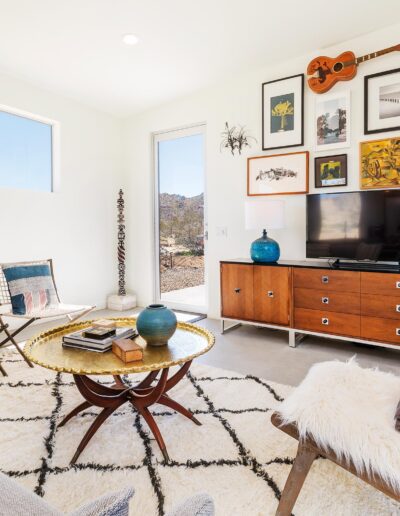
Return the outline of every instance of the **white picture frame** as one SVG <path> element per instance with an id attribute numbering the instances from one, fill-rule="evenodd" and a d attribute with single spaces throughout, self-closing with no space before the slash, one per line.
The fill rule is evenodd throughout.
<path id="1" fill-rule="evenodd" d="M 324 94 L 316 97 L 313 129 L 315 142 L 315 152 L 327 151 L 350 146 L 351 142 L 351 110 L 350 91 L 346 91 L 330 94 Z"/>

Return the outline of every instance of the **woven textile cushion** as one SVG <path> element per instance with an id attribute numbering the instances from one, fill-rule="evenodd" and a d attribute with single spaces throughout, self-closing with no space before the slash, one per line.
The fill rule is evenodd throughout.
<path id="1" fill-rule="evenodd" d="M 0 516 L 63 516 L 63 514 L 52 507 L 40 497 L 24 488 L 14 480 L 5 475 L 0 472 Z M 134 493 L 133 489 L 129 487 L 117 492 L 107 494 L 82 506 L 76 510 L 69 514 L 69 516 L 128 516 L 129 512 L 129 502 Z M 214 516 L 214 507 L 213 500 L 206 494 L 199 494 L 188 499 L 173 510 L 166 516 Z"/>
<path id="2" fill-rule="evenodd" d="M 284 424 L 292 423 L 296 424 L 301 438 L 311 436 L 322 449 L 331 450 L 344 460 L 351 460 L 359 473 L 376 474 L 400 494 L 400 433 L 395 430 L 394 420 L 400 387 L 400 377 L 374 369 L 362 369 L 353 358 L 347 363 L 336 361 L 317 364 L 312 367 L 303 381 L 279 407 L 279 412 Z"/>
<path id="3" fill-rule="evenodd" d="M 205 494 L 198 494 L 188 499 L 184 502 L 168 513 L 167 516 L 214 516 L 214 503 L 212 499 L 209 495 Z"/>
<path id="4" fill-rule="evenodd" d="M 18 483 L 5 475 L 0 473 L 0 516 L 62 516 L 62 513 L 47 504 L 43 499 L 19 485 Z M 126 488 L 118 492 L 105 495 L 83 506 L 70 514 L 70 516 L 128 516 L 129 508 L 129 501 L 134 492 L 132 488 Z"/>
<path id="5" fill-rule="evenodd" d="M 11 298 L 12 312 L 18 315 L 28 315 L 34 312 L 39 312 L 47 308 L 58 305 L 58 300 L 53 280 L 49 262 L 34 262 L 28 263 L 5 264 L 1 266 L 7 282 Z"/>

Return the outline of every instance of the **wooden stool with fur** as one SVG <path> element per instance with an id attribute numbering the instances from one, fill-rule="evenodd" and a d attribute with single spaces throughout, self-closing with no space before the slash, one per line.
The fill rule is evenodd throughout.
<path id="1" fill-rule="evenodd" d="M 283 402 L 278 411 L 271 416 L 272 423 L 278 428 L 299 441 L 297 454 L 284 488 L 276 514 L 280 516 L 290 516 L 314 460 L 320 455 L 332 461 L 397 501 L 400 501 L 400 433 L 395 428 L 396 409 L 400 395 L 400 377 L 376 370 L 360 368 L 355 360 L 346 363 L 338 362 L 327 362 L 314 365 L 298 388 Z"/>

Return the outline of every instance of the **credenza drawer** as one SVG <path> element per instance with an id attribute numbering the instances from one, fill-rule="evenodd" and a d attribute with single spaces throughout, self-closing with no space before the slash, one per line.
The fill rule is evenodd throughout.
<path id="1" fill-rule="evenodd" d="M 400 345 L 400 320 L 389 319 L 361 316 L 361 334 L 362 338 L 384 342 L 392 343 Z"/>
<path id="2" fill-rule="evenodd" d="M 360 292 L 360 273 L 356 271 L 335 271 L 327 269 L 295 268 L 293 276 L 294 280 L 294 287 L 301 288 L 317 289 L 326 291 L 353 292 Z"/>
<path id="3" fill-rule="evenodd" d="M 387 295 L 398 296 L 400 299 L 400 274 L 388 273 L 366 272 L 361 272 L 361 292 L 363 293 L 372 294 Z"/>
<path id="4" fill-rule="evenodd" d="M 326 311 L 333 312 L 342 312 L 359 315 L 360 313 L 360 294 L 349 292 L 342 292 L 318 290 L 303 288 L 294 288 L 294 303 L 296 308 L 303 308 Z"/>
<path id="5" fill-rule="evenodd" d="M 392 296 L 368 294 L 361 294 L 361 314 L 363 315 L 382 318 L 389 319 L 400 319 L 400 297 Z"/>
<path id="6" fill-rule="evenodd" d="M 295 308 L 295 328 L 318 332 L 357 337 L 360 337 L 360 316 L 352 314 L 344 313 L 331 312 L 319 310 L 315 310 L 300 308 Z"/>

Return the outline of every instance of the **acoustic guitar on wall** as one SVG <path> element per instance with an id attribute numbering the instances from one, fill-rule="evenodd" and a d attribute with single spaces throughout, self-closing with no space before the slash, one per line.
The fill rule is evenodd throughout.
<path id="1" fill-rule="evenodd" d="M 316 93 L 324 93 L 331 89 L 338 81 L 347 81 L 353 79 L 357 72 L 357 66 L 363 62 L 388 53 L 400 50 L 400 45 L 396 45 L 391 47 L 356 58 L 353 52 L 349 51 L 344 52 L 334 59 L 326 56 L 321 56 L 314 59 L 310 62 L 307 68 L 308 84 L 311 90 Z"/>

